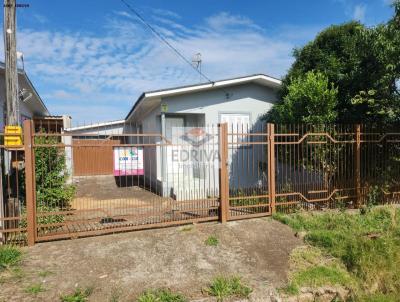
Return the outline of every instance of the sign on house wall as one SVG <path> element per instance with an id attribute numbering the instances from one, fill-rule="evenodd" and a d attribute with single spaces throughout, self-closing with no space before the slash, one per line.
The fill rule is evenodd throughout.
<path id="1" fill-rule="evenodd" d="M 144 175 L 143 156 L 143 147 L 114 147 L 113 151 L 114 155 L 114 176 L 137 175 Z"/>

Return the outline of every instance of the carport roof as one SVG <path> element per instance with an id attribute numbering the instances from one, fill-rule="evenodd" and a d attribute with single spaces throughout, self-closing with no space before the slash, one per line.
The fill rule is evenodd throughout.
<path id="1" fill-rule="evenodd" d="M 129 112 L 125 119 L 128 120 L 144 100 L 152 98 L 170 96 L 182 94 L 219 88 L 251 82 L 254 82 L 266 86 L 273 88 L 279 88 L 282 82 L 278 79 L 264 74 L 254 74 L 245 76 L 232 78 L 210 82 L 202 83 L 191 85 L 181 86 L 170 88 L 150 91 L 142 93 L 132 108 Z"/>

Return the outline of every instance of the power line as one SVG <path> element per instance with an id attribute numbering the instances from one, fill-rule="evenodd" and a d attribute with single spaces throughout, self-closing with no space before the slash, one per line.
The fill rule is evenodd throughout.
<path id="1" fill-rule="evenodd" d="M 193 65 L 188 59 L 172 45 L 152 26 L 134 9 L 126 0 L 120 0 L 131 12 L 135 14 L 138 19 L 145 25 L 147 26 L 154 35 L 164 43 L 180 57 L 185 62 L 198 73 L 212 84 L 214 84 L 214 82 L 198 69 L 195 67 Z"/>

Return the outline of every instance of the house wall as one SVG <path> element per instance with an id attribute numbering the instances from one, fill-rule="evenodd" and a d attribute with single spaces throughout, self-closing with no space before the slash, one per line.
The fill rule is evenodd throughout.
<path id="1" fill-rule="evenodd" d="M 1 72 L 0 75 L 0 131 L 3 132 L 5 123 L 6 97 L 5 80 L 5 76 L 3 72 Z M 30 104 L 28 99 L 27 103 L 19 101 L 19 113 L 22 125 L 24 118 L 31 118 L 36 115 L 35 114 L 35 108 Z M 24 88 L 28 90 L 29 91 L 31 91 L 30 87 L 27 85 L 23 79 L 23 76 L 19 74 L 19 82 L 20 88 Z"/>
<path id="2" fill-rule="evenodd" d="M 242 113 L 250 113 L 251 123 L 255 123 L 259 117 L 271 109 L 273 103 L 277 100 L 276 91 L 267 87 L 251 83 L 247 84 L 239 85 L 227 88 L 169 97 L 163 98 L 162 102 L 168 104 L 168 113 L 204 113 L 206 125 L 216 124 L 220 122 L 220 113 L 231 113 L 235 112 Z M 228 99 L 226 96 L 227 92 L 229 95 Z"/>
<path id="3" fill-rule="evenodd" d="M 157 146 L 144 146 L 143 149 L 145 181 L 148 186 L 151 186 L 151 189 L 157 193 L 161 193 L 162 189 L 161 183 L 162 179 L 162 159 L 161 161 L 163 151 L 161 147 Z M 156 107 L 148 113 L 143 120 L 137 122 L 141 125 L 142 133 L 155 134 L 161 134 L 161 117 L 160 119 L 161 112 L 160 107 Z M 162 142 L 161 137 L 143 137 L 143 143 L 147 144 L 151 144 L 160 145 Z"/>
<path id="4" fill-rule="evenodd" d="M 187 126 L 215 126 L 220 122 L 221 114 L 226 113 L 239 113 L 250 114 L 250 131 L 261 131 L 260 117 L 270 110 L 277 98 L 275 90 L 258 84 L 250 83 L 226 88 L 162 98 L 159 102 L 167 105 L 168 109 L 166 114 L 186 114 Z M 219 189 L 218 176 L 218 163 L 212 162 L 205 173 L 205 178 L 200 179 L 194 178 L 190 175 L 185 176 L 175 163 L 171 162 L 171 155 L 172 147 L 154 148 L 154 152 L 145 152 L 145 173 L 162 183 L 161 187 L 164 197 L 172 194 L 178 199 L 187 199 L 189 191 L 198 197 L 206 197 L 212 195 L 211 191 L 217 193 Z M 246 171 L 238 171 L 238 167 L 247 167 L 249 163 L 265 160 L 261 157 L 264 152 L 262 144 L 248 148 L 238 147 L 229 149 L 229 167 L 231 172 L 230 181 L 233 186 L 242 187 L 256 186 L 262 179 L 262 174 L 253 172 L 246 176 Z M 142 119 L 143 133 L 161 133 L 160 106 L 157 106 Z M 198 119 L 192 114 L 202 114 L 203 125 L 198 124 Z"/>

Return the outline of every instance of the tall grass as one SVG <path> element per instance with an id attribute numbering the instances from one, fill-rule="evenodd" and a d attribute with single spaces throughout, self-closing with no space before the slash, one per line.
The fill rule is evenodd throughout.
<path id="1" fill-rule="evenodd" d="M 359 300 L 373 301 L 369 297 L 383 297 L 376 301 L 392 301 L 392 297 L 400 297 L 400 209 L 388 206 L 373 208 L 363 214 L 359 213 L 339 212 L 334 211 L 325 213 L 312 213 L 308 212 L 289 215 L 278 214 L 273 217 L 290 226 L 297 231 L 306 231 L 305 241 L 340 260 L 357 284 L 357 289 L 354 295 Z"/>

